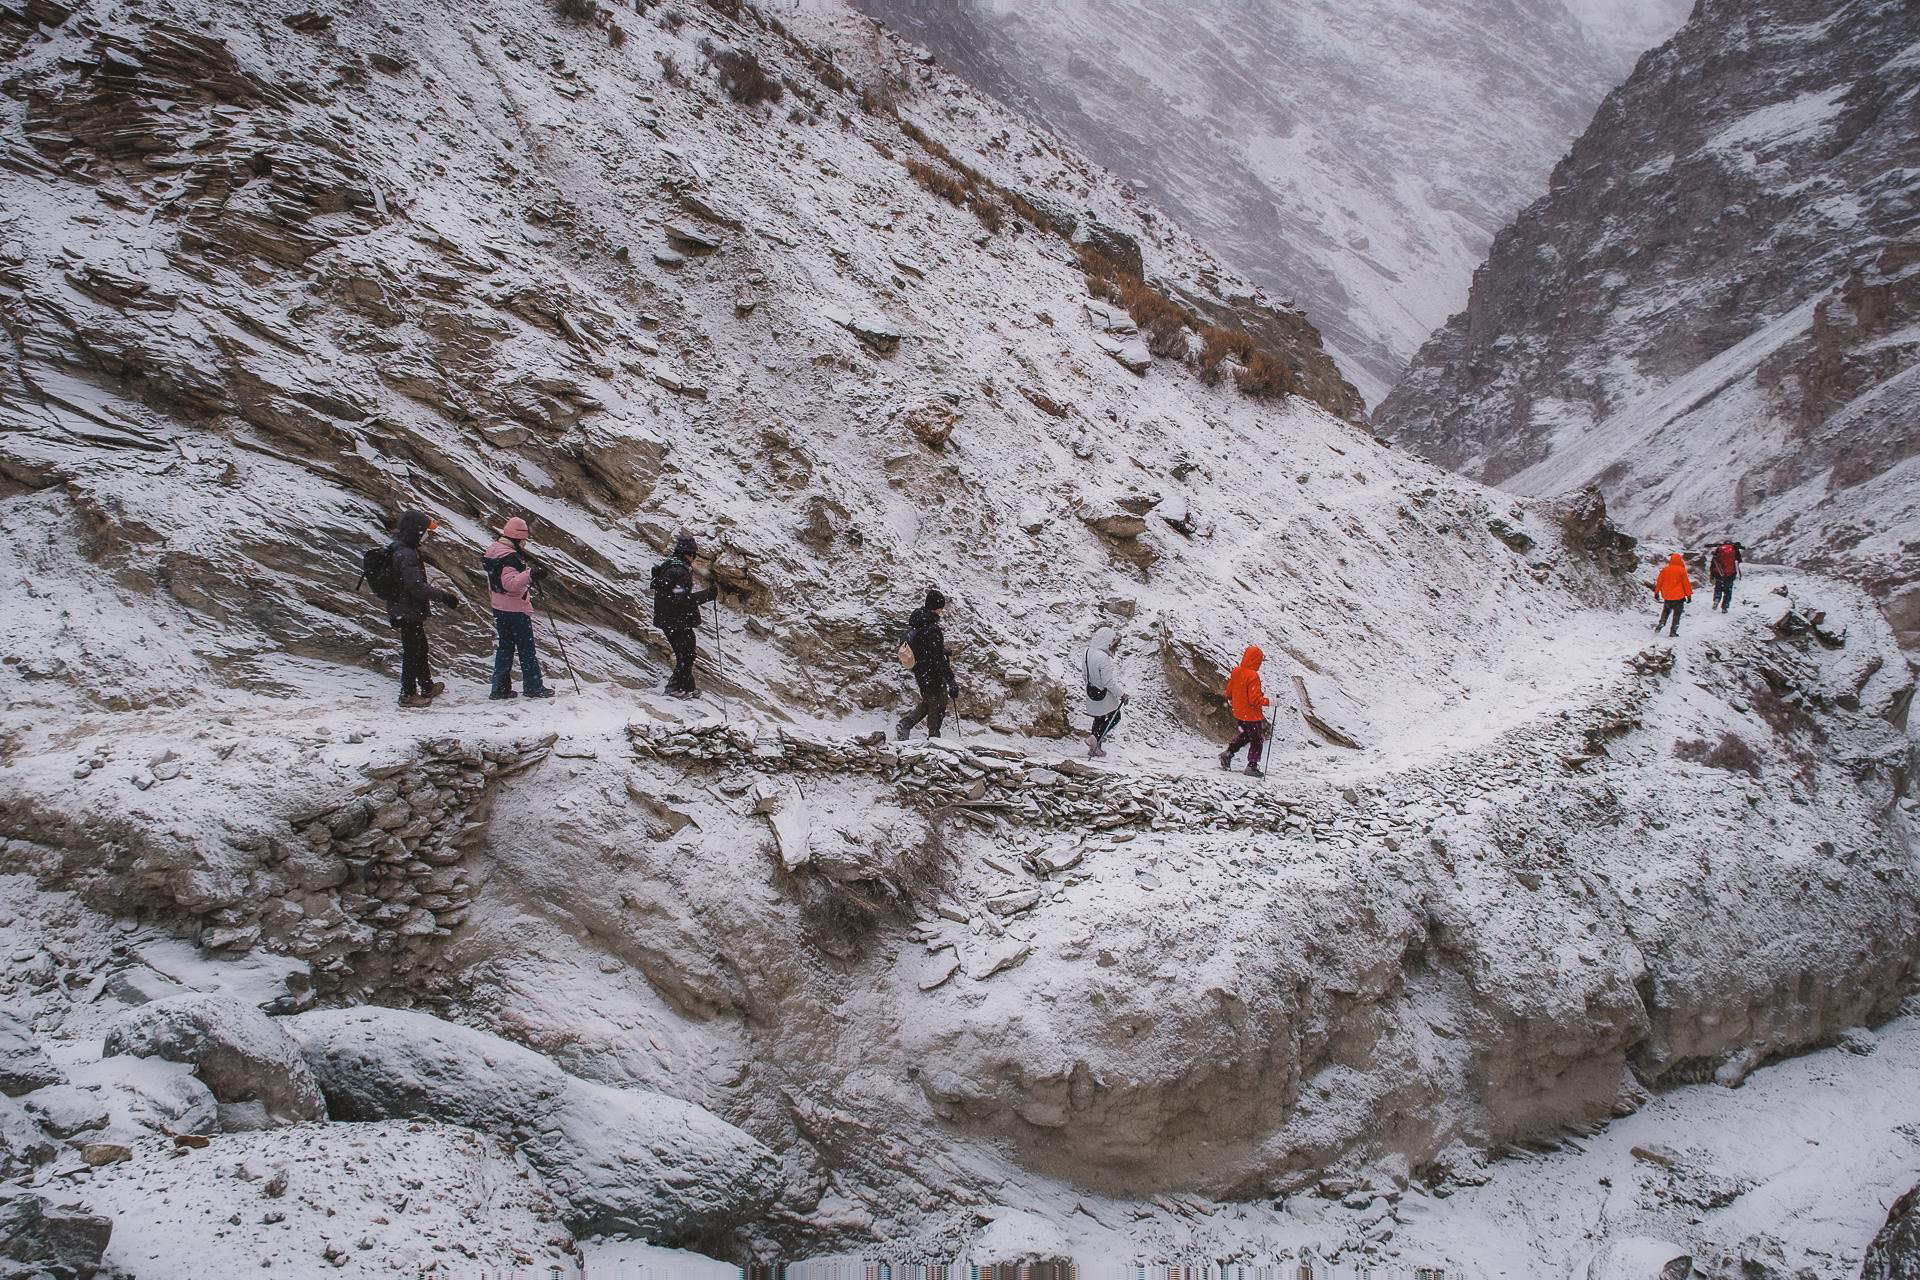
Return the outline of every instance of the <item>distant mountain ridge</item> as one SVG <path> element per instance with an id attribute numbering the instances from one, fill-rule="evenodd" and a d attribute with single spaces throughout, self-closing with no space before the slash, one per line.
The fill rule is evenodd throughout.
<path id="1" fill-rule="evenodd" d="M 1103 165 L 1137 182 L 1238 269 L 1302 306 L 1370 404 L 1378 404 L 1424 339 L 1462 304 L 1471 274 L 1499 227 L 1544 188 L 1546 176 L 1608 89 L 1626 75 L 1636 55 L 1679 25 L 1687 0 L 1455 0 L 1417 5 L 1387 0 L 1258 7 L 1231 0 L 1032 0 L 1015 5 L 982 0 L 847 0 L 917 41 L 966 78 L 1073 138 Z"/>

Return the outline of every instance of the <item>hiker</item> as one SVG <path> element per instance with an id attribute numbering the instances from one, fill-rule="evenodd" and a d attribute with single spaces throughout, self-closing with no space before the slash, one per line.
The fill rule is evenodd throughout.
<path id="1" fill-rule="evenodd" d="M 547 575 L 547 566 L 531 563 L 523 552 L 531 531 L 523 517 L 513 516 L 503 524 L 494 543 L 484 553 L 482 563 L 487 575 L 497 641 L 489 700 L 508 700 L 522 695 L 536 699 L 553 698 L 554 690 L 544 684 L 534 641 L 532 593 Z M 518 695 L 510 685 L 516 652 L 521 666 L 522 688 Z"/>
<path id="2" fill-rule="evenodd" d="M 957 698 L 958 688 L 941 624 L 941 616 L 949 601 L 939 589 L 930 588 L 922 605 L 910 614 L 901 648 L 904 662 L 908 657 L 920 698 L 914 710 L 896 724 L 896 739 L 906 741 L 914 728 L 923 720 L 927 722 L 929 738 L 939 738 L 950 700 Z"/>
<path id="3" fill-rule="evenodd" d="M 1655 593 L 1662 603 L 1662 612 L 1653 629 L 1657 632 L 1671 619 L 1670 636 L 1676 636 L 1685 605 L 1691 601 L 1693 588 L 1682 554 L 1675 552 L 1659 573 L 1655 586 Z"/>
<path id="4" fill-rule="evenodd" d="M 673 542 L 669 559 L 656 566 L 652 572 L 653 624 L 665 634 L 674 655 L 674 666 L 665 687 L 667 694 L 683 699 L 697 696 L 694 677 L 695 637 L 702 606 L 715 599 L 717 592 L 713 586 L 695 591 L 691 563 L 697 552 L 697 544 L 691 535 L 681 534 Z"/>
<path id="5" fill-rule="evenodd" d="M 1731 541 L 1724 541 L 1715 547 L 1709 555 L 1709 568 L 1713 591 L 1713 602 L 1709 609 L 1717 607 L 1723 612 L 1730 611 L 1734 580 L 1738 576 L 1743 558 L 1743 544 Z"/>
<path id="6" fill-rule="evenodd" d="M 1264 776 L 1260 763 L 1266 739 L 1266 708 L 1271 702 L 1264 694 L 1258 672 L 1265 655 L 1257 645 L 1245 648 L 1240 664 L 1230 673 L 1225 689 L 1237 727 L 1236 735 L 1219 758 L 1221 769 L 1232 769 L 1234 755 L 1244 746 L 1249 748 L 1245 773 L 1254 777 Z"/>
<path id="7" fill-rule="evenodd" d="M 429 585 L 420 549 L 425 536 L 438 525 L 421 511 L 409 509 L 400 514 L 392 541 L 386 549 L 386 567 L 375 570 L 374 557 L 379 553 L 369 553 L 367 578 L 376 593 L 386 597 L 390 624 L 399 632 L 402 654 L 400 707 L 425 707 L 446 688 L 432 677 L 424 621 L 431 616 L 434 603 L 453 610 L 460 607 L 459 598 L 449 591 Z"/>
<path id="8" fill-rule="evenodd" d="M 1105 758 L 1104 742 L 1121 719 L 1122 708 L 1131 698 L 1119 688 L 1119 670 L 1115 655 L 1120 637 L 1114 628 L 1103 626 L 1097 629 L 1084 653 L 1082 662 L 1086 685 L 1083 711 L 1092 721 L 1091 730 L 1086 739 L 1089 758 Z"/>

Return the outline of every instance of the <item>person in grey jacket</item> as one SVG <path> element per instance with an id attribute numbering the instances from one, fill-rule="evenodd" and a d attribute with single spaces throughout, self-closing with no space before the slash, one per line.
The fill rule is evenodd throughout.
<path id="1" fill-rule="evenodd" d="M 1091 729 L 1086 739 L 1089 758 L 1105 758 L 1104 742 L 1121 718 L 1122 709 L 1131 696 L 1120 689 L 1120 671 L 1115 655 L 1120 637 L 1112 627 L 1099 627 L 1082 655 L 1081 665 L 1086 688 L 1081 711 L 1091 719 Z"/>

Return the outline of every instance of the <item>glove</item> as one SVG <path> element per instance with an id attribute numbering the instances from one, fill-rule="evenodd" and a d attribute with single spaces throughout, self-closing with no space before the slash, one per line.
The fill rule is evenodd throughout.
<path id="1" fill-rule="evenodd" d="M 436 603 L 452 611 L 460 611 L 462 607 L 462 601 L 458 596 L 443 590 L 439 590 L 434 593 L 434 599 Z"/>
<path id="2" fill-rule="evenodd" d="M 542 584 L 550 573 L 548 566 L 539 563 L 535 563 L 530 566 L 533 584 Z"/>
<path id="3" fill-rule="evenodd" d="M 1127 705 L 1130 701 L 1130 693 L 1123 693 L 1119 700 L 1121 705 Z"/>
<path id="4" fill-rule="evenodd" d="M 960 691 L 956 683 L 949 683 L 947 689 L 948 695 L 950 699 L 957 699 Z"/>

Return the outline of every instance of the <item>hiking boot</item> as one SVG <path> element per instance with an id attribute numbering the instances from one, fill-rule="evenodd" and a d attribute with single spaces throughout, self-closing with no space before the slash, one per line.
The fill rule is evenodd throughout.
<path id="1" fill-rule="evenodd" d="M 445 693 L 446 689 L 444 682 L 435 681 L 426 690 L 424 696 L 429 699 L 433 699 Z"/>
<path id="2" fill-rule="evenodd" d="M 1089 758 L 1096 759 L 1103 759 L 1107 757 L 1107 754 L 1101 746 L 1096 743 L 1089 751 Z"/>
<path id="3" fill-rule="evenodd" d="M 1232 767 L 1232 752 L 1223 752 L 1219 757 L 1219 765 L 1222 770 L 1230 770 Z"/>
<path id="4" fill-rule="evenodd" d="M 489 697 L 490 700 L 509 700 L 517 698 L 520 695 L 515 691 L 511 689 L 498 689 L 490 692 Z"/>
<path id="5" fill-rule="evenodd" d="M 896 723 L 895 730 L 895 737 L 897 741 L 904 741 L 908 740 L 911 734 L 912 726 L 903 720 Z"/>
<path id="6" fill-rule="evenodd" d="M 695 698 L 697 695 L 694 690 L 686 689 L 669 690 L 669 696 L 673 697 L 679 700 L 686 700 Z"/>
<path id="7" fill-rule="evenodd" d="M 1100 744 L 1098 738 L 1092 734 L 1088 734 L 1085 740 L 1089 756 L 1092 757 L 1098 754 L 1100 749 Z"/>
<path id="8" fill-rule="evenodd" d="M 1244 768 L 1245 774 L 1252 777 L 1265 777 L 1264 771 L 1256 765 L 1250 764 Z"/>
<path id="9" fill-rule="evenodd" d="M 534 690 L 524 691 L 523 696 L 532 699 L 547 699 L 555 696 L 555 691 L 550 687 L 544 687 Z"/>
<path id="10" fill-rule="evenodd" d="M 402 694 L 398 700 L 398 705 L 403 708 L 422 708 L 431 705 L 431 697 L 421 694 Z"/>

